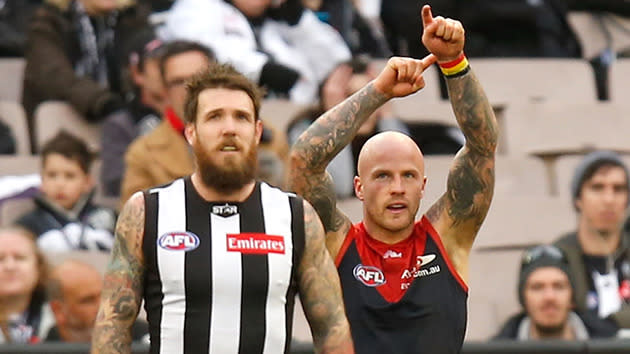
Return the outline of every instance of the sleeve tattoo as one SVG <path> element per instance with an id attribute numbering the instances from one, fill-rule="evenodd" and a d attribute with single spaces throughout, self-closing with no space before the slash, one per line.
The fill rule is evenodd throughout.
<path id="1" fill-rule="evenodd" d="M 300 300 L 311 328 L 316 353 L 354 353 L 349 326 L 345 314 L 338 275 L 335 267 L 324 245 L 324 231 L 318 216 L 310 205 L 305 201 L 305 247 L 303 257 L 298 272 Z"/>
<path id="2" fill-rule="evenodd" d="M 360 127 L 375 110 L 387 101 L 386 97 L 375 90 L 372 84 L 368 85 L 351 96 L 344 101 L 321 116 L 301 135 L 292 148 L 290 159 L 290 177 L 291 189 L 302 196 L 311 203 L 320 216 L 326 232 L 338 232 L 346 223 L 346 219 L 336 209 L 336 198 L 331 177 L 325 171 L 331 160 L 347 145 L 352 141 Z"/>
<path id="3" fill-rule="evenodd" d="M 142 238 L 144 230 L 144 200 L 142 194 L 138 193 L 131 198 L 123 208 L 116 225 L 115 240 L 108 266 L 105 274 L 100 306 L 93 334 L 91 353 L 131 353 L 131 328 L 136 319 L 142 299 L 144 267 L 142 256 Z"/>
<path id="4" fill-rule="evenodd" d="M 465 145 L 458 153 L 455 158 L 448 177 L 446 195 L 437 202 L 428 212 L 429 218 L 436 218 L 445 210 L 454 227 L 472 222 L 472 232 L 474 237 L 485 217 L 490 206 L 494 188 L 494 157 L 498 139 L 498 129 L 494 113 L 479 82 L 472 71 L 461 77 L 447 79 L 447 83 L 452 105 L 458 124 L 466 139 Z"/>

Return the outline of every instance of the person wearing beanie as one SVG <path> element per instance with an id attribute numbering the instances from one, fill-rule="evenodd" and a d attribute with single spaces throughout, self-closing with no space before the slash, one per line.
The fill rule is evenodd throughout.
<path id="1" fill-rule="evenodd" d="M 519 277 L 517 292 L 523 311 L 511 317 L 493 339 L 512 340 L 540 340 L 547 339 L 570 340 L 587 340 L 593 338 L 602 338 L 615 336 L 618 329 L 614 323 L 600 319 L 595 315 L 574 310 L 575 294 L 573 285 L 574 281 L 569 269 L 569 265 L 563 252 L 558 247 L 547 245 L 540 245 L 527 250 L 523 255 Z"/>
<path id="2" fill-rule="evenodd" d="M 561 237 L 553 243 L 566 254 L 570 271 L 574 276 L 574 285 L 576 306 L 580 311 L 589 312 L 601 318 L 612 321 L 622 328 L 630 328 L 630 234 L 623 227 L 628 210 L 630 185 L 628 168 L 618 154 L 610 151 L 595 151 L 586 155 L 576 167 L 570 186 L 573 205 L 577 213 L 577 229 Z"/>

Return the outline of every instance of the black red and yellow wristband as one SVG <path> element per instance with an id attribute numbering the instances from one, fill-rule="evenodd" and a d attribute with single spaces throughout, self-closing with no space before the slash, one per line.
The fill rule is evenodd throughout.
<path id="1" fill-rule="evenodd" d="M 440 68 L 443 74 L 447 78 L 454 78 L 462 76 L 466 74 L 470 70 L 470 66 L 464 53 L 462 52 L 457 58 L 451 61 L 443 63 L 439 63 Z"/>

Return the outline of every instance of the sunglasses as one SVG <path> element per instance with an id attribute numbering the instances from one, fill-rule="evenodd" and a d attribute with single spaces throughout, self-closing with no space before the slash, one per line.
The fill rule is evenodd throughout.
<path id="1" fill-rule="evenodd" d="M 521 269 L 528 266 L 543 257 L 552 259 L 566 264 L 568 262 L 565 255 L 563 251 L 557 247 L 550 245 L 540 245 L 529 249 L 523 254 L 521 261 Z"/>

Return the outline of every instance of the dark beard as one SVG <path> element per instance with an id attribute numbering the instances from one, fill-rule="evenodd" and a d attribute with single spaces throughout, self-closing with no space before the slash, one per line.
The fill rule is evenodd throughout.
<path id="1" fill-rule="evenodd" d="M 542 338 L 560 338 L 563 334 L 566 325 L 567 325 L 566 321 L 565 321 L 555 326 L 544 326 L 534 323 L 534 325 L 539 334 Z"/>
<path id="2" fill-rule="evenodd" d="M 193 147 L 195 153 L 198 170 L 201 178 L 205 185 L 222 193 L 228 194 L 237 191 L 254 179 L 257 167 L 257 152 L 255 146 L 252 144 L 244 162 L 238 166 L 235 161 L 228 161 L 224 164 L 218 165 L 210 159 L 207 152 L 198 144 L 194 144 Z"/>

